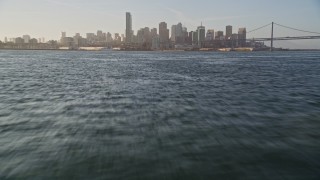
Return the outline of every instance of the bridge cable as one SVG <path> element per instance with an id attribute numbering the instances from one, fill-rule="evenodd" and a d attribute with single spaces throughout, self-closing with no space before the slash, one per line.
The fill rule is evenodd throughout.
<path id="1" fill-rule="evenodd" d="M 320 34 L 319 32 L 315 32 L 303 30 L 298 29 L 286 26 L 275 23 L 273 24 L 275 24 L 284 28 L 285 28 L 298 31 L 303 32 L 315 34 Z"/>
<path id="2" fill-rule="evenodd" d="M 249 33 L 259 30 L 268 26 L 272 24 L 273 23 L 269 23 L 269 24 L 263 26 L 256 29 L 252 30 L 246 33 Z"/>

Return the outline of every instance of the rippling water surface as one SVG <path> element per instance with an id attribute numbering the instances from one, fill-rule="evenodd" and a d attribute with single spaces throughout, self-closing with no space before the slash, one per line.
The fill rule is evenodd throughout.
<path id="1" fill-rule="evenodd" d="M 320 179 L 320 52 L 201 53 L 197 52 L 177 52 L 171 53 L 149 52 L 69 52 L 47 51 L 0 51 L 0 179 L 177 179 L 316 179 Z"/>

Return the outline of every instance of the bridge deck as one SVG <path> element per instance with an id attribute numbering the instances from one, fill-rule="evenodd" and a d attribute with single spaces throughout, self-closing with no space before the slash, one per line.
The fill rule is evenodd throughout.
<path id="1" fill-rule="evenodd" d="M 296 37 L 274 37 L 273 40 L 274 41 L 292 40 L 296 40 L 311 39 L 320 39 L 320 36 L 298 36 Z M 251 39 L 247 39 L 247 41 L 253 41 L 251 40 L 260 41 L 271 41 L 271 38 L 253 38 Z"/>

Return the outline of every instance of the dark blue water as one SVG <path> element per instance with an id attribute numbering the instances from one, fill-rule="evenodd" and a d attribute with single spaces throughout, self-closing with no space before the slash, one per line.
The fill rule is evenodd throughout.
<path id="1" fill-rule="evenodd" d="M 320 179 L 320 52 L 289 52 L 227 53 L 173 52 L 169 53 L 153 52 L 69 52 L 47 51 L 0 51 L 0 179 L 124 179 L 128 180 L 149 179 L 270 179 L 274 180 L 279 179 Z"/>

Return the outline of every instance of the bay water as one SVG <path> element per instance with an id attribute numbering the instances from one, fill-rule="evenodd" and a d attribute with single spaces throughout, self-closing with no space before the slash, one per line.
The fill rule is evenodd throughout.
<path id="1" fill-rule="evenodd" d="M 184 180 L 189 179 L 320 179 L 320 52 L 253 52 L 249 53 L 187 52 L 111 52 L 49 51 L 10 51 L 0 50 L 0 179 L 178 179 Z"/>

